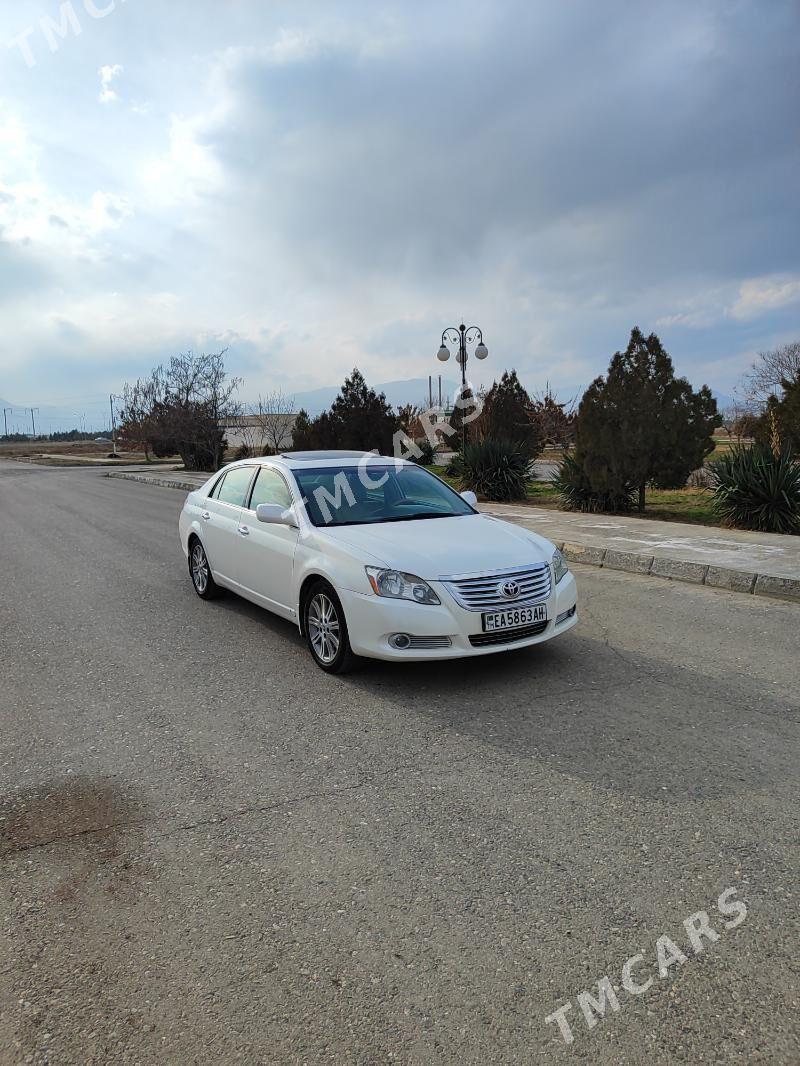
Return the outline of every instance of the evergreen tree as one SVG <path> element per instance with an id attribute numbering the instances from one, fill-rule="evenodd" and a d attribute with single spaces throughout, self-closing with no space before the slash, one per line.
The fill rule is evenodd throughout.
<path id="1" fill-rule="evenodd" d="M 370 451 L 378 448 L 380 454 L 393 455 L 393 436 L 398 427 L 398 419 L 383 393 L 379 394 L 369 388 L 357 367 L 345 381 L 330 410 L 310 421 L 305 411 L 298 412 L 293 432 L 293 447 L 298 450 L 309 449 L 348 449 Z"/>
<path id="2" fill-rule="evenodd" d="M 398 427 L 398 419 L 383 393 L 379 394 L 367 386 L 365 379 L 358 369 L 354 368 L 352 374 L 346 379 L 330 411 L 330 418 L 333 438 L 336 442 L 332 447 L 369 451 L 377 448 L 380 454 L 392 455 L 393 436 Z"/>
<path id="3" fill-rule="evenodd" d="M 486 395 L 481 419 L 482 423 L 482 434 L 486 439 L 516 443 L 528 458 L 533 458 L 541 449 L 538 428 L 532 417 L 534 406 L 530 396 L 519 380 L 516 369 L 504 371 L 499 382 L 494 382 L 491 388 Z"/>
<path id="4" fill-rule="evenodd" d="M 292 449 L 297 450 L 309 450 L 313 448 L 311 432 L 311 422 L 305 409 L 301 408 L 297 413 L 292 429 Z"/>
<path id="5" fill-rule="evenodd" d="M 599 376 L 589 387 L 583 397 L 577 414 L 575 460 L 586 476 L 593 492 L 606 496 L 623 497 L 633 491 L 638 492 L 638 510 L 644 511 L 646 485 L 662 488 L 682 488 L 689 475 L 713 449 L 713 430 L 722 423 L 714 399 L 706 385 L 695 393 L 686 379 L 675 377 L 672 362 L 655 333 L 645 338 L 638 328 L 634 328 L 626 351 L 614 353 L 605 379 Z"/>
<path id="6" fill-rule="evenodd" d="M 475 417 L 477 402 L 470 385 L 459 386 L 454 398 L 452 409 L 447 418 L 447 422 L 452 429 L 452 434 L 447 437 L 446 441 L 447 445 L 456 451 L 461 452 L 465 443 L 468 444 L 476 438 L 478 421 Z"/>

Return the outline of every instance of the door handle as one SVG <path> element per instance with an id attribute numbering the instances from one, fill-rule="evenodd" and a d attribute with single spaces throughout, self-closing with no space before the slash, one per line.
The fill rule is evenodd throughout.
<path id="1" fill-rule="evenodd" d="M 204 520 L 208 520 L 212 517 L 211 516 L 210 512 L 206 511 L 203 511 L 201 516 Z"/>
<path id="2" fill-rule="evenodd" d="M 249 528 L 245 526 L 237 526 L 237 532 L 243 536 L 248 536 L 250 532 Z"/>

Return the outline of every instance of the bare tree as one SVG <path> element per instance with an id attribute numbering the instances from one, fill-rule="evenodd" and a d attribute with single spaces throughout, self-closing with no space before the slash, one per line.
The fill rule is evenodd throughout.
<path id="1" fill-rule="evenodd" d="M 295 398 L 288 396 L 279 389 L 275 389 L 264 396 L 260 396 L 251 411 L 252 418 L 262 447 L 266 446 L 273 452 L 279 452 L 293 425 L 295 413 Z"/>
<path id="2" fill-rule="evenodd" d="M 794 341 L 771 350 L 760 352 L 743 382 L 747 400 L 751 403 L 762 405 L 773 395 L 778 395 L 783 379 L 794 380 L 800 372 L 800 341 Z"/>
<path id="3" fill-rule="evenodd" d="M 543 390 L 531 396 L 532 403 L 529 416 L 538 428 L 540 438 L 543 445 L 568 447 L 573 443 L 577 408 L 577 397 L 573 396 L 564 402 L 558 402 L 548 380 Z"/>
<path id="4" fill-rule="evenodd" d="M 419 416 L 420 410 L 416 405 L 409 403 L 398 407 L 397 413 L 399 428 L 408 435 L 413 437 L 413 432 Z"/>
<path id="5" fill-rule="evenodd" d="M 139 380 L 132 387 L 126 384 L 122 417 L 122 431 L 127 439 L 138 442 L 152 450 L 158 456 L 180 454 L 186 469 L 217 470 L 223 461 L 225 445 L 223 423 L 238 416 L 241 409 L 234 397 L 241 380 L 226 376 L 223 352 L 195 355 L 191 352 L 172 357 L 168 365 L 155 367 L 149 379 Z"/>
<path id="6" fill-rule="evenodd" d="M 156 367 L 149 378 L 139 379 L 133 384 L 125 383 L 122 396 L 123 404 L 120 413 L 120 437 L 124 439 L 126 447 L 143 451 L 147 462 L 151 461 L 151 452 L 157 433 L 155 414 L 158 405 L 163 405 L 165 397 L 165 387 L 163 367 Z"/>

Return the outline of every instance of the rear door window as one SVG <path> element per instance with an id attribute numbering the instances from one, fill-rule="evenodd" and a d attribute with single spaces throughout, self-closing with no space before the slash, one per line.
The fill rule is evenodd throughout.
<path id="1" fill-rule="evenodd" d="M 213 496 L 220 502 L 242 507 L 244 503 L 253 473 L 253 467 L 239 467 L 228 471 Z"/>
<path id="2" fill-rule="evenodd" d="M 209 499 L 217 498 L 219 491 L 224 480 L 226 475 L 224 473 L 217 478 L 208 494 Z"/>

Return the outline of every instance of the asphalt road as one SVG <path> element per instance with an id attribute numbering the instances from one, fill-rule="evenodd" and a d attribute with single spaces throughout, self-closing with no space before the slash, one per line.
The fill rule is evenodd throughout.
<path id="1" fill-rule="evenodd" d="M 542 648 L 449 665 L 370 665 L 341 680 L 316 670 L 294 628 L 233 597 L 208 605 L 194 595 L 175 533 L 181 493 L 102 477 L 98 471 L 40 468 L 0 462 L 0 910 L 0 1061 L 68 1063 L 266 1063 L 799 1062 L 797 961 L 799 609 L 793 605 L 591 568 L 578 569 L 583 621 L 574 632 Z M 588 1028 L 576 998 L 608 974 L 620 1005 Z M 694 955 L 682 922 L 703 909 L 720 938 Z M 726 930 L 715 901 L 730 886 L 747 904 L 747 918 Z M 658 977 L 655 941 L 668 934 L 686 958 Z M 636 980 L 654 982 L 639 996 L 623 990 L 622 965 L 639 952 Z M 573 1044 L 543 1019 L 569 1001 Z"/>

